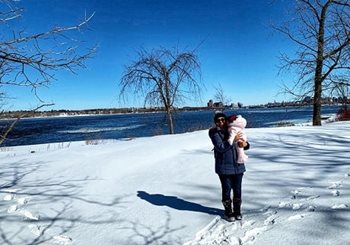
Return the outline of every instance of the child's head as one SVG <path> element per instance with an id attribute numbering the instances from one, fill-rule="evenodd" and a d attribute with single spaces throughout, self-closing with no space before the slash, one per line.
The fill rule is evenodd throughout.
<path id="1" fill-rule="evenodd" d="M 247 123 L 246 119 L 244 118 L 240 115 L 233 115 L 229 117 L 228 116 L 227 122 L 229 126 L 232 126 L 242 128 L 242 129 L 246 127 Z"/>
<path id="2" fill-rule="evenodd" d="M 227 117 L 227 122 L 230 123 L 234 122 L 237 118 L 237 115 L 232 115 Z"/>

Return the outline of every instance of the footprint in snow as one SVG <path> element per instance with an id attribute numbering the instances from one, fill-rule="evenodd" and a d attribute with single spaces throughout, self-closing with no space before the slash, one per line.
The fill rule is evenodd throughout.
<path id="1" fill-rule="evenodd" d="M 303 218 L 307 215 L 305 214 L 299 214 L 291 216 L 286 220 L 291 221 L 298 220 Z"/>
<path id="2" fill-rule="evenodd" d="M 264 224 L 265 226 L 269 225 L 273 225 L 275 223 L 275 219 L 278 217 L 276 215 L 273 215 L 269 216 L 269 217 L 265 219 Z"/>
<path id="3" fill-rule="evenodd" d="M 316 207 L 312 205 L 310 205 L 307 209 L 307 211 L 312 212 L 314 212 L 316 209 Z"/>
<path id="4" fill-rule="evenodd" d="M 10 201 L 14 199 L 15 197 L 15 195 L 13 194 L 6 194 L 3 199 L 3 200 L 8 201 Z"/>
<path id="5" fill-rule="evenodd" d="M 56 244 L 64 245 L 68 245 L 72 243 L 73 242 L 72 238 L 68 237 L 70 236 L 61 235 L 57 235 L 59 236 L 54 236 L 52 242 Z"/>
<path id="6" fill-rule="evenodd" d="M 24 205 L 28 203 L 29 199 L 25 197 L 22 197 L 17 199 L 17 204 L 22 205 Z"/>
<path id="7" fill-rule="evenodd" d="M 73 240 L 71 237 L 64 235 L 58 235 L 52 237 L 51 242 L 55 244 L 66 245 L 72 244 Z M 29 224 L 28 227 L 31 233 L 39 237 L 40 235 L 41 237 L 44 233 L 45 229 L 41 226 L 33 224 Z"/>
<path id="8" fill-rule="evenodd" d="M 268 226 L 262 226 L 264 227 L 259 227 L 246 231 L 245 235 L 244 236 L 241 240 L 242 243 L 240 244 L 245 244 L 245 243 L 254 241 L 256 238 L 256 236 L 268 230 L 269 229 Z"/>
<path id="9" fill-rule="evenodd" d="M 16 200 L 19 205 L 23 205 L 27 203 L 28 201 L 29 200 L 25 197 L 17 198 L 16 194 L 18 190 L 19 189 L 5 189 L 7 190 L 3 190 L 6 194 L 3 198 L 4 201 L 9 201 Z"/>
<path id="10" fill-rule="evenodd" d="M 28 226 L 28 227 L 31 233 L 32 233 L 37 236 L 41 236 L 43 234 L 43 230 L 41 226 L 31 224 L 29 225 Z"/>
<path id="11" fill-rule="evenodd" d="M 268 212 L 266 211 L 270 210 L 271 206 L 266 206 L 258 211 L 263 212 Z"/>
<path id="12" fill-rule="evenodd" d="M 38 216 L 33 215 L 31 212 L 20 208 L 22 206 L 29 202 L 28 201 L 29 199 L 25 197 L 18 198 L 16 199 L 16 196 L 12 194 L 8 194 L 10 195 L 5 196 L 6 200 L 16 200 L 16 202 L 17 203 L 10 206 L 7 211 L 9 213 L 13 213 L 17 212 L 17 214 L 18 214 L 25 217 L 26 218 L 34 220 L 38 220 Z"/>
<path id="13" fill-rule="evenodd" d="M 283 202 L 283 201 L 279 203 L 278 207 L 281 208 L 287 208 L 292 206 L 292 204 L 288 202 Z"/>
<path id="14" fill-rule="evenodd" d="M 313 195 L 307 198 L 305 199 L 308 201 L 315 199 L 320 197 L 320 195 Z"/>
<path id="15" fill-rule="evenodd" d="M 266 210 L 266 211 L 263 215 L 267 216 L 271 216 L 272 215 L 277 214 L 277 210 Z"/>
<path id="16" fill-rule="evenodd" d="M 269 216 L 264 220 L 264 224 L 265 226 L 274 224 L 275 222 L 275 218 L 276 220 L 277 216 L 276 214 L 278 213 L 277 210 L 268 210 L 262 215 Z"/>
<path id="17" fill-rule="evenodd" d="M 39 215 L 35 214 L 34 214 L 31 212 L 30 211 L 21 209 L 21 210 L 18 211 L 18 213 L 22 216 L 27 219 L 34 220 L 39 220 Z"/>
<path id="18" fill-rule="evenodd" d="M 296 203 L 292 205 L 292 209 L 294 210 L 298 210 L 302 208 L 303 207 L 303 203 Z"/>
<path id="19" fill-rule="evenodd" d="M 342 186 L 341 181 L 336 181 L 338 182 L 333 182 L 332 184 L 328 186 L 328 189 L 334 189 L 338 188 Z"/>
<path id="20" fill-rule="evenodd" d="M 23 206 L 28 203 L 29 199 L 25 197 L 16 198 L 16 195 L 17 189 L 9 189 L 4 191 L 8 193 L 4 196 L 3 200 L 8 201 L 16 200 L 16 204 L 11 205 L 6 212 L 11 213 L 16 213 L 21 216 L 25 218 L 30 220 L 37 221 L 39 220 L 39 215 L 35 214 L 34 214 L 28 210 L 22 209 L 19 207 Z M 55 244 L 63 245 L 67 245 L 71 244 L 73 240 L 69 237 L 64 235 L 59 235 L 52 238 L 52 242 Z M 30 232 L 37 236 L 41 236 L 42 235 L 44 231 L 41 226 L 36 225 L 34 224 L 30 224 L 32 225 L 28 225 Z"/>
<path id="21" fill-rule="evenodd" d="M 4 200 L 10 201 L 11 200 L 16 200 L 16 203 L 18 204 L 14 204 L 9 207 L 7 211 L 9 213 L 13 213 L 18 210 L 19 210 L 19 207 L 25 205 L 28 201 L 28 199 L 24 197 L 18 198 L 13 194 L 9 194 L 4 197 Z"/>
<path id="22" fill-rule="evenodd" d="M 344 209 L 348 208 L 348 205 L 344 204 L 338 204 L 334 205 L 330 208 L 335 209 Z"/>
<path id="23" fill-rule="evenodd" d="M 337 190 L 333 190 L 332 193 L 333 196 L 340 196 L 340 192 Z"/>
<path id="24" fill-rule="evenodd" d="M 297 190 L 293 190 L 292 192 L 291 190 L 292 197 L 290 198 L 295 199 L 296 199 L 301 192 L 302 191 Z"/>
<path id="25" fill-rule="evenodd" d="M 238 237 L 231 235 L 233 236 L 229 236 L 228 239 L 230 245 L 241 245 L 242 243 L 241 239 Z"/>
<path id="26" fill-rule="evenodd" d="M 312 193 L 308 193 L 308 190 L 312 192 L 312 187 L 302 187 L 291 191 L 289 192 L 294 195 L 291 198 L 295 200 L 291 201 L 280 201 L 278 205 L 278 208 L 289 208 L 293 210 L 298 210 L 305 209 L 310 212 L 316 211 L 316 207 L 311 204 L 312 201 L 320 197 L 320 195 L 312 195 Z M 305 193 L 300 190 L 304 190 L 305 188 L 306 192 Z M 303 198 L 297 198 L 301 196 L 303 194 Z M 299 201 L 297 202 L 296 203 L 296 198 Z"/>
<path id="27" fill-rule="evenodd" d="M 17 205 L 12 205 L 8 208 L 7 212 L 10 213 L 14 213 L 17 209 Z"/>
<path id="28" fill-rule="evenodd" d="M 7 194 L 3 197 L 3 200 L 7 201 L 11 201 L 11 200 L 15 199 L 16 195 L 17 189 L 3 189 L 5 190 L 1 190 Z"/>
<path id="29" fill-rule="evenodd" d="M 255 220 L 249 220 L 244 222 L 243 221 L 242 227 L 243 229 L 252 227 L 256 222 Z"/>

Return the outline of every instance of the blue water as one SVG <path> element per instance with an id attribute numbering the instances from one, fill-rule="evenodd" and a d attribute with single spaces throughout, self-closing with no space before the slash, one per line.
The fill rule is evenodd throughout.
<path id="1" fill-rule="evenodd" d="M 64 117 L 21 119 L 9 135 L 3 146 L 10 146 L 36 144 L 60 142 L 80 141 L 106 139 L 118 139 L 134 137 L 142 137 L 167 134 L 168 132 L 165 113 L 140 113 L 138 114 L 128 114 L 108 115 L 86 116 Z M 280 122 L 302 123 L 311 121 L 312 117 L 312 107 L 297 108 L 247 109 L 224 110 L 227 115 L 234 114 L 240 114 L 247 119 L 247 127 L 271 127 L 275 126 Z M 178 112 L 174 114 L 175 130 L 176 133 L 181 133 L 193 131 L 201 129 L 207 129 L 213 125 L 214 110 L 207 110 L 204 111 Z M 322 108 L 322 116 L 327 116 L 336 113 L 340 106 L 326 106 Z M 6 121 L 0 121 L 0 128 L 3 128 L 10 122 Z"/>

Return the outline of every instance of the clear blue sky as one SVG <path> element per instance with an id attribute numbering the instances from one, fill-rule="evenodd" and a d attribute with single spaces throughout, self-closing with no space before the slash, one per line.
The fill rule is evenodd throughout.
<path id="1" fill-rule="evenodd" d="M 176 47 L 192 49 L 202 43 L 198 51 L 199 60 L 201 65 L 203 83 L 207 86 L 202 95 L 202 102 L 191 101 L 184 105 L 201 106 L 214 96 L 216 86 L 220 83 L 226 94 L 234 103 L 241 102 L 245 105 L 258 104 L 288 99 L 282 95 L 278 95 L 282 82 L 288 83 L 291 78 L 284 75 L 278 75 L 279 53 L 290 52 L 291 44 L 286 38 L 277 33 L 268 25 L 272 22 L 276 23 L 282 19 L 291 1 L 253 0 L 235 1 L 229 0 L 85 0 L 23 0 L 18 3 L 26 9 L 22 20 L 28 31 L 34 32 L 47 29 L 51 26 L 75 24 L 87 14 L 95 13 L 93 18 L 79 36 L 88 44 L 98 45 L 98 50 L 94 58 L 87 62 L 87 68 L 78 70 L 78 75 L 65 72 L 57 72 L 55 81 L 47 88 L 40 89 L 39 94 L 44 101 L 56 103 L 51 109 L 76 109 L 142 106 L 142 101 L 129 100 L 128 103 L 120 103 L 118 99 L 119 89 L 118 84 L 125 65 L 135 58 L 136 51 L 140 48 Z M 6 106 L 11 110 L 33 108 L 39 103 L 29 89 L 6 88 L 7 93 L 15 98 Z"/>

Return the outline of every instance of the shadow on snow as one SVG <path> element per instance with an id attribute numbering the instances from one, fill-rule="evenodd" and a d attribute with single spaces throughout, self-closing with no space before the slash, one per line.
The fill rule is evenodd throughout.
<path id="1" fill-rule="evenodd" d="M 66 235 L 73 229 L 80 224 L 87 224 L 96 226 L 106 224 L 121 222 L 116 212 L 110 211 L 98 216 L 88 216 L 77 213 L 74 207 L 77 202 L 82 202 L 89 208 L 96 207 L 94 208 L 113 207 L 120 208 L 123 201 L 124 197 L 116 197 L 109 202 L 102 202 L 82 193 L 83 188 L 88 182 L 97 180 L 89 177 L 65 180 L 59 176 L 49 177 L 38 175 L 36 178 L 28 177 L 42 171 L 45 165 L 43 162 L 30 163 L 23 161 L 1 164 L 0 179 L 0 194 L 7 196 L 13 195 L 13 198 L 0 200 L 0 244 L 29 244 L 33 245 L 47 243 L 61 243 L 72 238 Z M 41 210 L 37 207 L 48 207 Z M 21 199 L 26 201 L 20 202 Z"/>
<path id="2" fill-rule="evenodd" d="M 175 209 L 185 211 L 199 212 L 208 214 L 213 215 L 222 215 L 223 211 L 219 209 L 215 208 L 207 207 L 199 204 L 184 200 L 175 196 L 169 196 L 161 194 L 150 194 L 144 191 L 138 191 L 137 194 L 138 197 L 154 205 L 159 206 L 166 206 Z"/>

